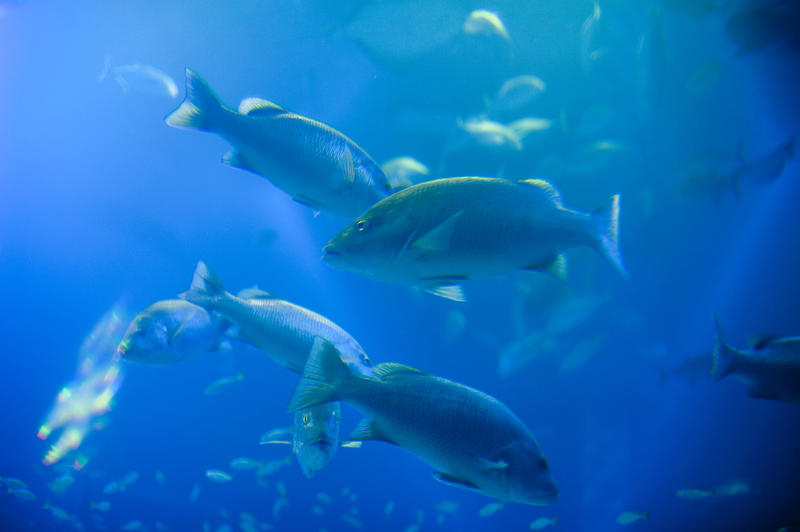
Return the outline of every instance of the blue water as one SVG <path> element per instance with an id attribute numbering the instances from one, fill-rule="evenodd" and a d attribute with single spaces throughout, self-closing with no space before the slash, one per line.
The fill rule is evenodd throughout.
<path id="1" fill-rule="evenodd" d="M 117 530 L 134 519 L 153 531 L 158 520 L 172 530 L 237 529 L 242 511 L 279 530 L 357 530 L 339 517 L 355 508 L 365 530 L 405 530 L 424 512 L 420 530 L 525 530 L 536 517 L 557 517 L 560 530 L 615 530 L 622 511 L 650 512 L 650 519 L 629 526 L 641 530 L 775 530 L 800 523 L 800 412 L 795 405 L 750 398 L 741 382 L 660 378 L 662 373 L 713 347 L 712 311 L 719 313 L 732 345 L 743 346 L 751 333 L 800 334 L 800 222 L 800 164 L 793 158 L 777 178 L 716 199 L 680 193 L 684 161 L 699 154 L 725 151 L 730 164 L 740 143 L 749 159 L 766 153 L 799 132 L 800 55 L 782 43 L 743 54 L 724 26 L 735 6 L 698 15 L 675 8 L 681 2 L 604 2 L 591 47 L 603 52 L 585 68 L 580 28 L 594 7 L 589 1 L 375 2 L 398 10 L 402 17 L 373 19 L 368 28 L 391 44 L 378 48 L 351 29 L 373 8 L 368 1 L 204 2 L 169 0 L 160 2 L 0 2 L 0 354 L 2 358 L 0 476 L 25 480 L 36 501 L 0 493 L 0 530 Z M 285 408 L 298 379 L 254 348 L 238 345 L 229 354 L 210 353 L 170 366 L 124 365 L 125 378 L 101 430 L 93 430 L 62 463 L 89 460 L 62 494 L 46 486 L 61 473 L 41 462 L 51 443 L 35 438 L 60 389 L 75 376 L 78 348 L 99 318 L 118 300 L 132 313 L 187 289 L 197 260 L 209 263 L 231 288 L 259 287 L 329 317 L 352 334 L 376 362 L 398 361 L 485 391 L 507 404 L 533 432 L 548 459 L 561 494 L 554 505 L 539 507 L 510 504 L 488 518 L 477 513 L 491 499 L 434 482 L 430 467 L 405 450 L 377 442 L 339 451 L 327 467 L 308 480 L 294 462 L 258 487 L 252 472 L 235 472 L 232 483 L 216 484 L 205 478 L 206 468 L 224 468 L 239 455 L 268 461 L 289 455 L 287 447 L 257 445 L 261 433 L 292 422 Z M 435 175 L 540 176 L 552 181 L 570 207 L 591 211 L 616 192 L 622 195 L 620 242 L 630 279 L 623 279 L 600 255 L 585 249 L 569 251 L 570 277 L 566 288 L 528 271 L 466 283 L 468 302 L 461 304 L 335 269 L 320 260 L 322 246 L 349 220 L 311 211 L 258 176 L 219 164 L 228 144 L 215 135 L 169 129 L 162 119 L 180 103 L 185 66 L 199 71 L 231 106 L 244 97 L 259 95 L 340 129 L 379 161 L 408 154 L 428 164 Z M 498 357 L 506 345 L 541 326 L 551 309 L 532 296 L 522 332 L 514 328 L 520 282 L 602 299 L 601 309 L 565 336 L 564 348 L 597 338 L 592 358 L 569 373 L 535 362 L 506 376 L 497 375 Z M 482 112 L 484 98 L 516 74 L 535 74 L 547 82 L 547 91 L 526 114 L 565 122 L 513 154 L 470 148 L 442 158 L 450 137 L 440 127 Z M 457 35 L 466 13 L 475 8 L 493 9 L 505 23 L 512 42 L 511 57 L 454 51 L 434 34 L 403 38 L 403 32 L 437 15 L 439 31 Z M 150 64 L 167 73 L 179 84 L 179 98 L 121 89 L 112 78 L 97 82 L 107 55 L 113 65 Z M 747 482 L 751 493 L 689 502 L 675 496 L 681 488 L 709 489 L 736 480 Z M 241 371 L 244 380 L 211 397 L 202 392 L 214 380 Z M 123 493 L 103 495 L 103 487 L 135 470 L 140 478 Z M 624 145 L 618 152 L 587 155 L 583 146 L 606 138 Z M 447 324 L 452 312 L 462 312 L 467 328 L 450 341 Z M 456 500 L 460 509 L 437 525 L 436 503 Z M 358 411 L 343 405 L 343 437 L 361 420 Z M 285 484 L 289 506 L 273 517 L 278 481 Z M 312 513 L 318 491 L 334 499 L 321 517 Z M 610 110 L 610 117 L 591 127 L 591 107 Z M 61 508 L 75 518 L 59 521 L 44 504 Z M 89 507 L 102 499 L 112 502 L 108 513 Z M 196 503 L 188 500 L 194 484 L 202 487 Z M 383 511 L 388 501 L 397 503 L 388 518 Z"/>

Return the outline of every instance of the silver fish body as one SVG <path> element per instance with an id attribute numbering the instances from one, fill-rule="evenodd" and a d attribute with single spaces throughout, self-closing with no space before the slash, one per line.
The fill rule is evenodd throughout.
<path id="1" fill-rule="evenodd" d="M 382 364 L 375 367 L 374 376 L 368 377 L 352 373 L 333 345 L 318 339 L 290 404 L 290 409 L 295 410 L 334 400 L 342 400 L 350 403 L 368 416 L 350 436 L 350 440 L 379 440 L 389 442 L 407 449 L 435 468 L 435 478 L 449 485 L 476 491 L 500 500 L 536 504 L 550 504 L 557 498 L 558 490 L 551 477 L 547 460 L 543 457 L 537 442 L 518 418 L 504 405 L 492 397 L 475 389 L 398 364 Z"/>
<path id="2" fill-rule="evenodd" d="M 223 320 L 201 307 L 180 299 L 159 301 L 149 306 L 137 315 L 130 324 L 118 348 L 123 360 L 151 364 L 163 364 L 176 362 L 219 347 L 222 335 L 228 324 Z"/>
<path id="3" fill-rule="evenodd" d="M 348 333 L 327 318 L 302 307 L 274 297 L 264 292 L 256 293 L 249 289 L 242 294 L 255 297 L 242 298 L 229 293 L 214 272 L 204 262 L 199 262 L 195 271 L 191 288 L 180 297 L 218 313 L 233 324 L 230 335 L 236 339 L 250 344 L 262 350 L 277 363 L 293 371 L 301 373 L 317 337 L 323 338 L 337 346 L 350 357 L 349 362 L 360 371 L 368 372 L 371 364 L 363 349 Z"/>
<path id="4" fill-rule="evenodd" d="M 503 179 L 476 177 L 459 177 L 433 180 L 408 187 L 378 202 L 341 231 L 325 246 L 325 260 L 334 265 L 386 281 L 420 286 L 448 298 L 439 288 L 456 286 L 464 279 L 487 276 L 522 269 L 533 269 L 551 272 L 560 277 L 565 275 L 565 259 L 561 253 L 570 247 L 589 246 L 603 253 L 616 268 L 624 272 L 617 242 L 619 196 L 613 196 L 604 208 L 591 214 L 565 208 L 554 188 L 546 181 L 534 179 L 519 182 Z"/>
<path id="5" fill-rule="evenodd" d="M 338 131 L 325 124 L 288 111 L 271 102 L 256 98 L 244 99 L 237 110 L 224 106 L 204 80 L 196 72 L 186 69 L 186 101 L 165 120 L 169 126 L 185 129 L 194 129 L 213 132 L 221 136 L 234 146 L 235 150 L 225 155 L 222 160 L 228 165 L 248 170 L 264 177 L 299 202 L 315 209 L 345 216 L 354 216 L 388 194 L 390 189 L 386 178 L 373 159 L 353 141 Z"/>

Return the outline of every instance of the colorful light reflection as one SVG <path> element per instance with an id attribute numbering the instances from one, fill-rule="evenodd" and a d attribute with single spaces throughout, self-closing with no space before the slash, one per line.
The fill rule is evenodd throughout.
<path id="1" fill-rule="evenodd" d="M 104 414 L 110 410 L 113 404 L 113 400 L 121 385 L 123 376 L 120 370 L 120 356 L 117 349 L 130 320 L 128 313 L 118 303 L 108 311 L 98 322 L 84 341 L 79 351 L 77 375 L 75 379 L 61 389 L 57 396 L 53 407 L 37 433 L 39 439 L 46 440 L 55 430 L 62 430 L 59 438 L 50 447 L 43 459 L 43 464 L 48 465 L 54 464 L 79 447 L 90 430 L 101 428 L 106 424 L 100 420 L 93 422 L 93 419 Z M 84 456 L 79 456 L 72 462 L 72 467 L 77 470 L 85 466 L 89 459 Z"/>

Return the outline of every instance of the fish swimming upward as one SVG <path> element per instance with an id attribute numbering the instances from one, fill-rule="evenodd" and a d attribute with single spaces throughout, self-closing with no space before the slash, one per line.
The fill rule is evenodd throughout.
<path id="1" fill-rule="evenodd" d="M 542 455 L 538 443 L 516 415 L 496 399 L 475 389 L 400 364 L 386 363 L 376 366 L 371 377 L 354 372 L 341 357 L 336 347 L 321 339 L 317 339 L 303 374 L 289 406 L 290 411 L 338 400 L 349 402 L 368 416 L 349 437 L 352 441 L 377 440 L 395 444 L 410 451 L 435 468 L 434 478 L 448 485 L 475 491 L 502 501 L 536 504 L 550 504 L 556 500 L 559 491 L 552 479 L 547 460 Z"/>
<path id="2" fill-rule="evenodd" d="M 266 178 L 297 201 L 318 210 L 349 217 L 355 216 L 391 192 L 388 181 L 374 160 L 359 146 L 340 132 L 322 123 L 291 112 L 269 101 L 257 98 L 248 98 L 242 101 L 237 111 L 225 106 L 205 81 L 194 71 L 186 69 L 186 98 L 179 108 L 166 118 L 166 123 L 174 128 L 199 130 L 217 133 L 236 148 L 223 156 L 223 163 L 250 171 Z"/>
<path id="3" fill-rule="evenodd" d="M 521 181 L 479 177 L 455 177 L 429 181 L 408 187 L 375 204 L 333 238 L 324 249 L 324 259 L 333 265 L 386 281 L 421 287 L 436 295 L 459 301 L 465 300 L 460 284 L 463 280 L 525 269 L 546 271 L 560 278 L 566 277 L 566 260 L 562 252 L 571 247 L 588 246 L 602 253 L 620 272 L 625 273 L 617 243 L 618 231 L 619 196 L 613 196 L 604 207 L 591 214 L 565 208 L 556 189 L 541 178 Z"/>

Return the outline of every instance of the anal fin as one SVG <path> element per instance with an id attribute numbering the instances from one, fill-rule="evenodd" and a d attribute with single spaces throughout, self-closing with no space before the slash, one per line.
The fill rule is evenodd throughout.
<path id="1" fill-rule="evenodd" d="M 446 473 L 437 471 L 432 474 L 436 480 L 446 485 L 453 487 L 474 491 L 479 490 L 478 486 L 466 480 L 460 479 Z"/>

